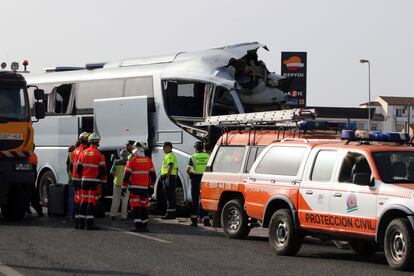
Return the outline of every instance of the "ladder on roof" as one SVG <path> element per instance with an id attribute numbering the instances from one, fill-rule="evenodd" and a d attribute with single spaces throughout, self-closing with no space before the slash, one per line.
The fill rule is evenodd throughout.
<path id="1" fill-rule="evenodd" d="M 222 127 L 231 126 L 261 126 L 265 125 L 277 127 L 297 127 L 297 123 L 304 120 L 312 120 L 316 118 L 315 109 L 288 109 L 284 110 L 272 111 L 252 113 L 236 114 L 228 115 L 212 116 L 208 117 L 202 122 L 198 122 L 194 125 L 199 126 L 224 126 Z"/>

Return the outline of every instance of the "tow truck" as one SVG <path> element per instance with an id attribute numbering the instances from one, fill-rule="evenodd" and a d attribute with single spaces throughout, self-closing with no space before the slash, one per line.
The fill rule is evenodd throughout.
<path id="1" fill-rule="evenodd" d="M 18 67 L 18 63 L 12 63 L 12 71 L 0 71 L 0 180 L 0 203 L 2 214 L 6 219 L 19 219 L 23 218 L 28 208 L 32 189 L 36 179 L 36 173 L 29 162 L 29 158 L 34 149 L 34 134 L 26 82 L 24 76 L 17 72 Z M 33 108 L 37 121 L 45 116 L 45 109 L 44 104 L 41 100 L 43 99 L 43 90 L 35 89 L 34 94 L 36 101 Z"/>
<path id="2" fill-rule="evenodd" d="M 414 163 L 414 152 L 408 133 L 387 133 L 357 130 L 355 123 L 317 121 L 311 112 L 305 113 L 300 110 L 285 110 L 258 114 L 231 115 L 232 117 L 211 118 L 202 123 L 211 126 L 221 126 L 225 128 L 213 151 L 202 180 L 201 202 L 204 209 L 214 215 L 216 225 L 221 225 L 228 238 L 245 238 L 253 227 L 268 228 L 270 246 L 278 255 L 295 255 L 300 249 L 304 237 L 309 236 L 348 241 L 351 248 L 360 256 L 370 256 L 383 247 L 388 265 L 397 270 L 414 270 Z M 302 115 L 311 116 L 306 119 Z"/>

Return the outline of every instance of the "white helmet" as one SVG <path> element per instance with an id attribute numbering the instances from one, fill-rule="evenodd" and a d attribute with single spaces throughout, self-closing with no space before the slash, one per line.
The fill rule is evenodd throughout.
<path id="1" fill-rule="evenodd" d="M 89 135 L 88 138 L 88 142 L 92 143 L 93 142 L 99 142 L 101 138 L 100 137 L 97 133 L 93 133 Z"/>

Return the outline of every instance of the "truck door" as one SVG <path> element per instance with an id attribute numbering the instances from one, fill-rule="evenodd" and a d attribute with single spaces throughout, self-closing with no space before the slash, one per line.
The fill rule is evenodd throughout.
<path id="1" fill-rule="evenodd" d="M 124 145 L 126 140 L 139 140 L 148 141 L 148 101 L 147 96 L 132 96 L 134 97 L 129 97 L 94 100 L 95 131 L 97 131 L 101 137 L 100 148 L 105 149 L 109 149 L 120 148 Z"/>
<path id="2" fill-rule="evenodd" d="M 330 221 L 330 197 L 332 185 L 332 180 L 338 157 L 338 150 L 323 149 L 321 150 L 317 150 L 312 153 L 307 166 L 304 179 L 300 185 L 299 194 L 299 208 L 298 213 L 301 227 L 327 229 L 331 228 Z"/>
<path id="3" fill-rule="evenodd" d="M 375 235 L 376 224 L 377 190 L 377 186 L 360 185 L 353 183 L 353 175 L 361 173 L 372 173 L 368 160 L 362 153 L 348 151 L 343 155 L 338 176 L 332 187 L 330 207 L 331 215 L 337 218 L 334 228 L 342 231 L 367 235 Z"/>
<path id="4" fill-rule="evenodd" d="M 264 212 L 268 203 L 275 196 L 284 197 L 295 204 L 295 198 L 291 199 L 292 195 L 297 194 L 297 187 L 294 183 L 298 178 L 301 173 L 302 164 L 307 152 L 307 148 L 303 146 L 295 146 L 274 146 L 266 150 L 266 151 L 255 164 L 252 169 L 248 179 L 248 185 L 246 185 L 246 193 L 245 204 L 248 215 L 257 218 L 263 218 Z"/>

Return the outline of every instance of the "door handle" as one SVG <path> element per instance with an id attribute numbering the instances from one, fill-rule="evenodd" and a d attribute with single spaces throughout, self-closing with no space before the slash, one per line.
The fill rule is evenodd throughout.
<path id="1" fill-rule="evenodd" d="M 294 185 L 300 184 L 301 182 L 301 180 L 293 180 L 291 183 Z"/>
<path id="2" fill-rule="evenodd" d="M 276 181 L 273 179 L 271 179 L 270 182 L 274 184 Z"/>
<path id="3" fill-rule="evenodd" d="M 342 197 L 342 194 L 340 193 L 336 193 L 335 192 L 334 197 Z"/>
<path id="4" fill-rule="evenodd" d="M 312 195 L 313 193 L 313 191 L 311 190 L 307 190 L 306 193 L 308 195 Z"/>
<path id="5" fill-rule="evenodd" d="M 256 179 L 252 177 L 249 177 L 249 181 L 254 182 L 256 181 Z"/>

